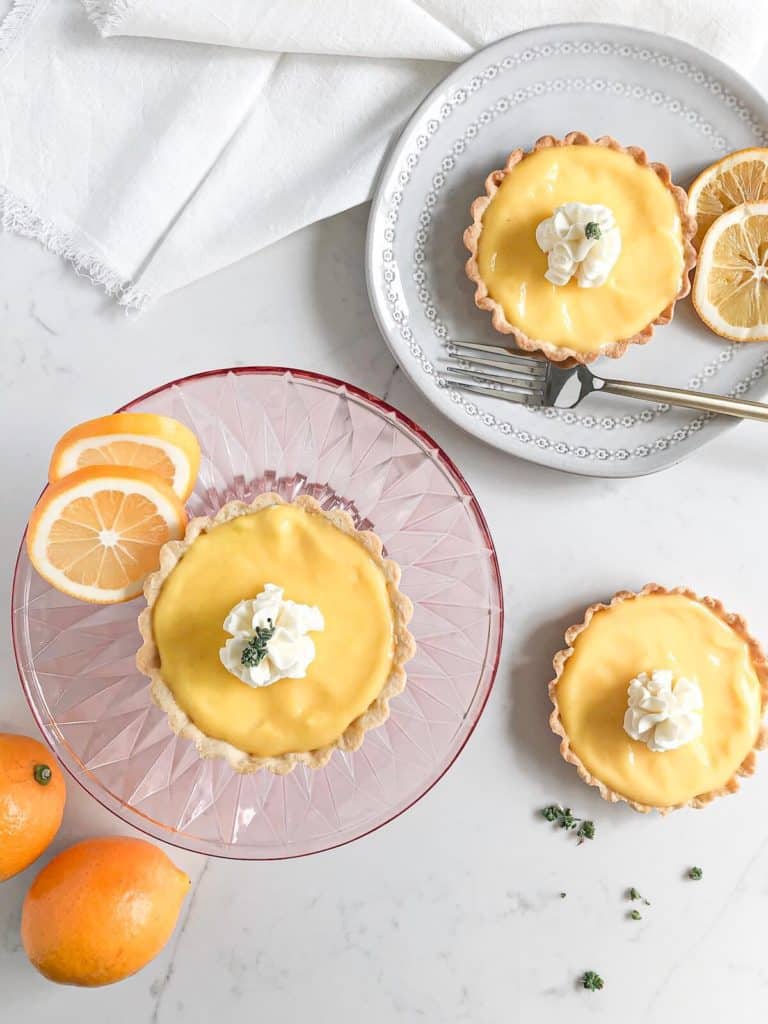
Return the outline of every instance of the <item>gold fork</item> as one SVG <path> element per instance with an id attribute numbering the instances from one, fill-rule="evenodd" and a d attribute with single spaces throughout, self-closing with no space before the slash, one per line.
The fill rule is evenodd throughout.
<path id="1" fill-rule="evenodd" d="M 591 393 L 599 392 L 630 398 L 653 401 L 711 413 L 768 421 L 768 404 L 684 389 L 600 377 L 583 365 L 565 369 L 540 358 L 504 348 L 470 342 L 448 342 L 447 346 L 448 356 L 460 362 L 448 362 L 442 378 L 443 385 L 532 407 L 573 408 Z"/>

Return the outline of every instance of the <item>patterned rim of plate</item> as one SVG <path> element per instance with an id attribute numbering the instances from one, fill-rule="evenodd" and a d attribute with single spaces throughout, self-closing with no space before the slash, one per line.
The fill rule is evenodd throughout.
<path id="1" fill-rule="evenodd" d="M 404 191 L 431 140 L 468 98 L 504 72 L 560 55 L 610 56 L 652 64 L 688 79 L 708 91 L 753 132 L 756 144 L 768 145 L 768 127 L 738 95 L 722 84 L 729 78 L 765 110 L 765 101 L 751 84 L 720 60 L 682 41 L 638 29 L 608 24 L 571 23 L 533 28 L 497 41 L 467 59 L 466 64 L 475 63 L 485 53 L 489 63 L 465 82 L 464 64 L 448 74 L 426 97 L 407 124 L 379 176 L 371 208 L 366 246 L 366 266 L 369 297 L 381 333 L 404 371 L 431 402 L 431 385 L 447 391 L 430 355 L 423 350 L 411 325 L 394 248 Z M 714 417 L 704 412 L 649 444 L 615 448 L 574 444 L 546 437 L 536 429 L 536 419 L 558 419 L 567 424 L 610 429 L 650 421 L 669 413 L 671 406 L 661 403 L 619 416 L 583 415 L 572 410 L 530 409 L 530 430 L 495 415 L 467 394 L 449 390 L 450 401 L 464 416 L 455 415 L 441 403 L 434 403 L 458 425 L 507 452 L 573 472 L 608 476 L 595 467 L 601 464 L 626 462 L 673 449 L 696 434 Z M 728 142 L 699 112 L 660 90 L 636 84 L 581 77 L 570 80 L 555 78 L 516 89 L 479 113 L 452 145 L 432 179 L 413 239 L 413 279 L 424 316 L 440 344 L 450 336 L 430 291 L 425 250 L 430 238 L 432 212 L 460 157 L 497 116 L 546 92 L 608 92 L 647 100 L 676 114 L 712 140 L 715 160 L 728 149 Z M 697 391 L 744 351 L 730 344 L 688 378 L 686 386 Z M 638 43 L 580 40 L 534 44 L 531 37 L 554 32 L 629 33 Z M 768 354 L 726 393 L 740 397 L 768 372 Z M 465 416 L 500 435 L 498 441 L 469 425 Z M 413 360 L 409 364 L 394 345 L 395 333 Z M 435 115 L 425 121 L 425 113 L 445 94 Z M 676 459 L 657 466 L 650 464 L 639 473 L 669 467 Z M 512 450 L 500 438 L 512 438 L 524 447 Z M 709 439 L 703 436 L 697 445 L 679 453 L 681 459 Z M 738 424 L 737 419 L 718 424 L 720 432 Z M 704 72 L 696 61 L 711 65 L 719 74 Z M 566 466 L 556 460 L 568 454 L 576 463 Z M 689 57 L 669 54 L 669 45 Z M 387 328 L 387 317 L 395 327 Z"/>

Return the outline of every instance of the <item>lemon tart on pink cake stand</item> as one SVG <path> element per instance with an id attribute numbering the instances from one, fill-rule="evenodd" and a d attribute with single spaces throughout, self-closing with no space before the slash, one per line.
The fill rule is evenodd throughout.
<path id="1" fill-rule="evenodd" d="M 257 496 L 253 503 L 229 502 L 215 516 L 193 519 L 183 540 L 164 545 L 159 569 L 145 584 L 146 607 L 138 621 L 144 642 L 136 664 L 151 680 L 152 699 L 166 712 L 171 730 L 193 741 L 201 757 L 224 757 L 235 770 L 244 774 L 264 769 L 283 775 L 301 764 L 316 769 L 326 764 L 335 750 L 352 751 L 361 746 L 366 732 L 382 724 L 389 716 L 389 700 L 403 690 L 406 680 L 405 666 L 416 648 L 407 626 L 412 613 L 411 601 L 399 591 L 400 568 L 384 556 L 381 541 L 371 532 L 357 530 L 350 515 L 340 510 L 326 511 L 309 495 L 288 503 L 274 493 Z"/>
<path id="2" fill-rule="evenodd" d="M 690 291 L 689 273 L 696 261 L 692 240 L 697 226 L 687 211 L 687 194 L 673 182 L 665 164 L 650 162 L 643 148 L 623 146 L 609 135 L 595 140 L 578 131 L 559 139 L 549 135 L 540 138 L 531 151 L 513 150 L 502 169 L 492 171 L 485 181 L 485 194 L 475 199 L 471 208 L 472 222 L 463 235 L 470 254 L 465 271 L 475 285 L 475 305 L 491 314 L 493 327 L 521 349 L 541 353 L 553 362 L 588 363 L 601 356 L 620 357 L 631 344 L 645 344 L 657 326 L 670 322 L 676 302 Z"/>
<path id="3" fill-rule="evenodd" d="M 768 705 L 768 667 L 763 652 L 740 616 L 727 612 L 719 601 L 682 588 L 670 590 L 651 583 L 637 593 L 620 592 L 608 603 L 589 606 L 582 622 L 566 631 L 566 648 L 554 656 L 555 677 L 548 688 L 553 705 L 550 726 L 559 737 L 561 754 L 607 801 L 625 801 L 641 812 L 657 809 L 663 813 L 686 806 L 703 807 L 716 797 L 737 791 L 740 777 L 755 772 L 756 752 L 767 745 L 766 712 Z"/>

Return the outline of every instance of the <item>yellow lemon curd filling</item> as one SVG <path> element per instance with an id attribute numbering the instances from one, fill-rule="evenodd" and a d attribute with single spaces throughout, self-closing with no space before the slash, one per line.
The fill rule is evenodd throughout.
<path id="1" fill-rule="evenodd" d="M 281 505 L 240 517 L 199 536 L 166 580 L 153 609 L 153 630 L 160 656 L 162 677 L 180 706 L 205 735 L 228 742 L 243 751 L 260 757 L 315 750 L 334 741 L 379 695 L 389 675 L 393 658 L 393 614 L 383 573 L 361 544 L 319 515 L 313 515 L 296 506 Z M 304 679 L 283 679 L 269 686 L 254 689 L 227 671 L 218 655 L 228 636 L 222 627 L 226 616 L 239 601 L 256 597 L 268 582 L 284 587 L 285 599 L 320 608 L 325 620 L 325 630 L 311 633 L 317 651 Z"/>
<path id="2" fill-rule="evenodd" d="M 657 807 L 674 806 L 725 785 L 755 744 L 761 722 L 761 688 L 746 642 L 706 606 L 682 595 L 647 595 L 619 603 L 596 614 L 589 625 L 575 640 L 573 654 L 567 659 L 557 689 L 561 720 L 573 750 L 588 770 L 611 789 L 633 801 Z M 628 685 L 634 676 L 664 668 L 698 683 L 703 696 L 703 730 L 699 738 L 674 750 L 653 753 L 643 742 L 632 740 L 623 727 Z"/>
<path id="3" fill-rule="evenodd" d="M 677 295 L 682 281 L 684 254 L 679 208 L 673 196 L 650 168 L 639 166 L 629 154 L 595 146 L 566 146 L 540 150 L 524 157 L 505 177 L 486 210 L 478 245 L 478 268 L 490 296 L 502 306 L 507 320 L 530 338 L 581 352 L 593 352 L 608 344 L 631 337 L 651 323 Z M 622 251 L 605 284 L 595 288 L 581 288 L 574 279 L 562 287 L 546 281 L 547 256 L 536 243 L 536 228 L 541 221 L 551 216 L 556 207 L 568 202 L 606 205 L 613 213 L 621 235 Z"/>

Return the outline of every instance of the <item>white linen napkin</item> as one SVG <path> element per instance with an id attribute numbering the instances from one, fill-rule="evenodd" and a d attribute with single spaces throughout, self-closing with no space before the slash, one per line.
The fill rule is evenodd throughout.
<path id="1" fill-rule="evenodd" d="M 574 19 L 630 23 L 681 37 L 748 71 L 761 54 L 768 14 L 748 0 L 581 0 L 531 0 L 524 6 L 500 0 L 291 0 L 16 0 L 0 29 L 0 221 L 4 229 L 35 237 L 101 285 L 123 305 L 134 308 L 232 262 L 306 224 L 367 199 L 387 145 L 424 94 L 457 62 L 487 43 L 524 27 Z"/>
<path id="2" fill-rule="evenodd" d="M 525 4 L 499 0 L 322 0 L 175 0 L 81 0 L 104 36 L 133 35 L 211 43 L 276 52 L 456 61 L 463 60 L 479 48 L 505 36 L 527 28 L 574 21 L 626 24 L 675 36 L 703 48 L 735 65 L 746 61 L 748 66 L 760 55 L 767 18 L 759 13 L 753 0 L 574 0 L 526 0 Z"/>

